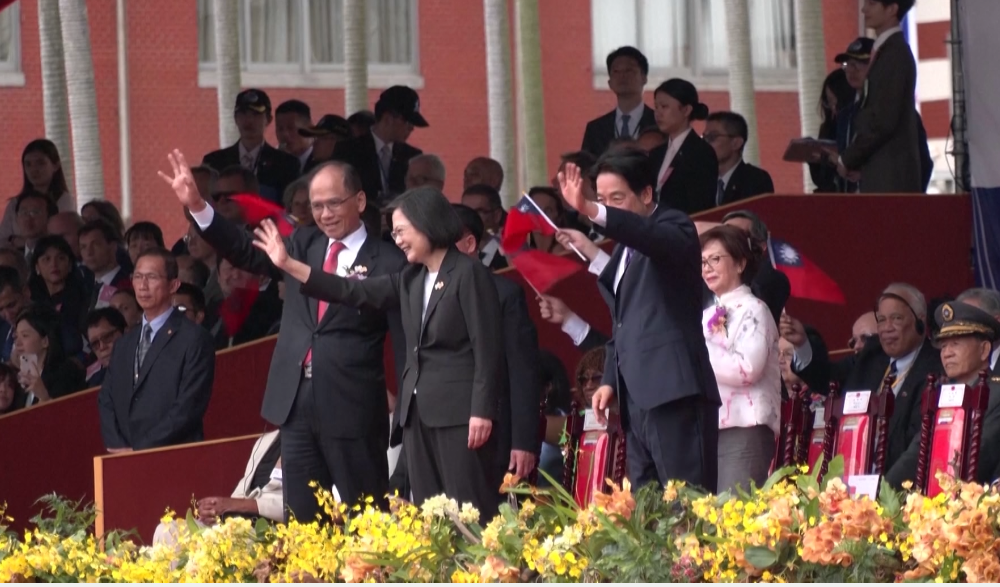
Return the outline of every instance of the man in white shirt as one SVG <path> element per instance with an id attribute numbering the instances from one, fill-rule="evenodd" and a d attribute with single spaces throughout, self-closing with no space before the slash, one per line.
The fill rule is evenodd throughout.
<path id="1" fill-rule="evenodd" d="M 79 231 L 80 250 L 83 263 L 94 276 L 88 308 L 88 311 L 109 306 L 112 296 L 120 289 L 132 289 L 130 276 L 121 270 L 117 262 L 116 253 L 119 243 L 112 227 L 101 219 L 86 224 Z"/>
<path id="2" fill-rule="evenodd" d="M 609 78 L 608 85 L 617 98 L 617 106 L 614 110 L 589 122 L 586 128 L 581 149 L 589 152 L 595 156 L 600 156 L 615 139 L 637 139 L 643 129 L 656 126 L 654 110 L 643 103 L 643 93 L 649 71 L 648 59 L 636 47 L 622 46 L 608 55 L 606 61 Z"/>
<path id="3" fill-rule="evenodd" d="M 312 127 L 311 116 L 311 111 L 308 105 L 302 101 L 293 99 L 283 102 L 275 111 L 275 131 L 279 143 L 278 148 L 297 157 L 300 163 L 300 169 L 304 170 L 306 164 L 313 150 L 311 138 L 300 133 L 299 129 L 306 129 Z"/>

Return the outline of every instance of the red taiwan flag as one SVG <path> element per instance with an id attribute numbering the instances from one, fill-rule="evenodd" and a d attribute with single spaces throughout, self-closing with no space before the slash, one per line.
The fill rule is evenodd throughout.
<path id="1" fill-rule="evenodd" d="M 773 266 L 788 277 L 791 288 L 791 296 L 799 298 L 838 304 L 846 304 L 845 296 L 835 281 L 817 266 L 786 242 L 769 237 L 768 244 L 768 250 Z"/>
<path id="2" fill-rule="evenodd" d="M 519 272 L 538 294 L 546 293 L 550 290 L 559 282 L 583 269 L 583 265 L 567 257 L 535 250 L 523 250 L 507 254 L 507 257 L 515 269 Z"/>
<path id="3" fill-rule="evenodd" d="M 516 251 L 524 245 L 529 234 L 534 231 L 538 231 L 543 235 L 547 236 L 556 234 L 556 228 L 552 222 L 538 206 L 528 195 L 524 194 L 515 207 L 509 210 L 504 226 L 501 245 L 505 252 Z"/>
<path id="4" fill-rule="evenodd" d="M 258 226 L 264 219 L 272 219 L 282 237 L 289 237 L 294 230 L 296 224 L 293 218 L 287 213 L 283 207 L 270 201 L 253 194 L 240 194 L 228 197 L 243 210 L 245 220 L 249 226 Z"/>

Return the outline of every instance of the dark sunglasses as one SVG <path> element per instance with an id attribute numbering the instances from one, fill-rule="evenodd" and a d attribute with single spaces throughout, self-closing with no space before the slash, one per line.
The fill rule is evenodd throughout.
<path id="1" fill-rule="evenodd" d="M 588 384 L 600 384 L 603 378 L 603 374 L 598 373 L 588 376 L 584 375 L 578 376 L 578 384 L 582 386 Z"/>

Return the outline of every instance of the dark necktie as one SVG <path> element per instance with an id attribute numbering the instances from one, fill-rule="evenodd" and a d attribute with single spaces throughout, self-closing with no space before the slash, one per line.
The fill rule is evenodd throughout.
<path id="1" fill-rule="evenodd" d="M 135 377 L 137 381 L 145 357 L 151 345 L 152 333 L 152 329 L 150 324 L 146 323 L 143 327 L 136 354 L 135 365 Z"/>
<path id="2" fill-rule="evenodd" d="M 718 178 L 717 189 L 716 205 L 721 207 L 724 197 L 726 185 L 722 178 Z"/>
<path id="3" fill-rule="evenodd" d="M 629 128 L 630 114 L 623 114 L 622 119 L 619 136 L 627 138 L 631 136 Z"/>

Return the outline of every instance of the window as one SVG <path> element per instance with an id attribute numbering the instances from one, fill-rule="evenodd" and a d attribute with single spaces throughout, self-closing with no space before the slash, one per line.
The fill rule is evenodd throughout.
<path id="1" fill-rule="evenodd" d="M 606 87 L 606 56 L 617 47 L 632 44 L 644 52 L 650 63 L 650 83 L 674 75 L 702 80 L 717 81 L 725 77 L 728 64 L 725 6 L 725 0 L 591 0 L 593 63 L 595 78 L 601 78 L 598 87 Z M 796 66 L 793 0 L 749 0 L 752 57 L 758 82 L 772 80 L 793 80 Z"/>
<path id="2" fill-rule="evenodd" d="M 16 2 L 4 9 L 0 10 L 0 73 L 20 73 L 20 41 L 19 37 L 20 27 L 19 2 Z"/>
<path id="3" fill-rule="evenodd" d="M 318 85 L 325 85 L 322 80 L 337 85 L 337 77 L 342 81 L 344 59 L 343 0 L 239 0 L 240 57 L 245 79 L 256 73 L 262 73 L 260 85 L 283 85 L 281 75 L 285 74 L 291 86 L 311 85 L 319 79 Z M 380 78 L 390 78 L 406 84 L 408 80 L 399 78 L 416 75 L 416 0 L 368 0 L 367 8 L 369 76 L 378 84 Z M 199 44 L 199 61 L 203 71 L 214 69 L 215 54 L 214 9 L 213 0 L 198 0 Z"/>

